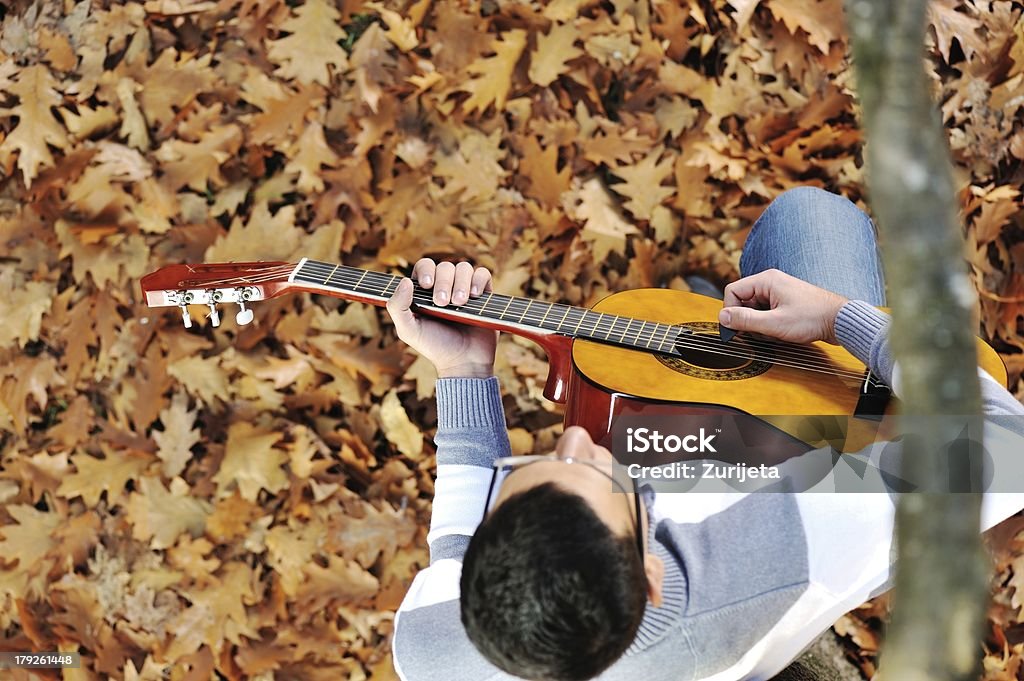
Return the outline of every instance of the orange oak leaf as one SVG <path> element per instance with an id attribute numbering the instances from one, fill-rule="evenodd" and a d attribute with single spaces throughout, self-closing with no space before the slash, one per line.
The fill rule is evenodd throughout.
<path id="1" fill-rule="evenodd" d="M 843 35 L 843 8 L 841 0 L 767 0 L 767 5 L 774 16 L 783 22 L 791 33 L 795 34 L 799 28 L 808 34 L 810 44 L 816 47 L 824 54 L 828 54 L 830 43 Z"/>
<path id="2" fill-rule="evenodd" d="M 39 338 L 43 315 L 49 312 L 55 292 L 55 286 L 52 282 L 40 281 L 24 281 L 20 272 L 13 268 L 4 268 L 0 273 L 0 319 L 4 320 L 0 328 L 0 349 L 16 344 L 23 348 L 27 342 Z"/>
<path id="3" fill-rule="evenodd" d="M 954 39 L 958 41 L 966 57 L 970 60 L 976 52 L 986 53 L 987 47 L 985 39 L 979 35 L 978 31 L 983 24 L 977 16 L 972 3 L 962 3 L 958 0 L 936 0 L 928 4 L 929 22 L 935 33 L 935 44 L 945 62 L 949 63 L 949 52 Z M 968 9 L 967 14 L 956 10 L 962 5 Z"/>
<path id="4" fill-rule="evenodd" d="M 189 495 L 190 487 L 180 478 L 173 479 L 168 490 L 158 478 L 144 476 L 139 479 L 136 492 L 132 492 L 126 505 L 128 522 L 132 525 L 132 538 L 141 541 L 148 541 L 152 549 L 165 549 L 173 546 L 181 533 L 188 532 L 194 538 L 202 534 L 210 506 L 208 502 Z"/>
<path id="5" fill-rule="evenodd" d="M 286 172 L 298 174 L 297 183 L 299 190 L 306 193 L 321 192 L 324 188 L 324 182 L 320 170 L 322 166 L 338 166 L 340 159 L 328 144 L 325 138 L 322 125 L 316 121 L 308 123 L 302 134 L 292 147 L 290 151 L 290 160 L 285 167 Z"/>
<path id="6" fill-rule="evenodd" d="M 76 471 L 64 477 L 57 491 L 57 495 L 70 499 L 80 496 L 89 508 L 97 504 L 102 493 L 106 491 L 108 505 L 113 506 L 119 503 L 126 483 L 138 477 L 146 468 L 151 460 L 149 456 L 135 452 L 115 450 L 102 441 L 100 446 L 106 458 L 99 459 L 83 452 L 76 453 L 70 459 Z"/>
<path id="7" fill-rule="evenodd" d="M 212 51 L 198 58 L 187 52 L 180 53 L 173 46 L 162 50 L 153 64 L 146 65 L 144 58 L 137 58 L 129 63 L 126 73 L 142 87 L 136 91 L 146 122 L 158 128 L 169 125 L 184 107 L 202 93 L 209 92 L 216 84 L 216 75 L 211 67 Z"/>
<path id="8" fill-rule="evenodd" d="M 524 138 L 522 155 L 519 168 L 520 173 L 531 180 L 528 194 L 536 198 L 548 207 L 559 205 L 561 193 L 569 189 L 573 169 L 567 164 L 558 172 L 559 148 L 553 144 L 542 149 L 538 140 L 531 135 Z"/>
<path id="9" fill-rule="evenodd" d="M 470 92 L 470 97 L 461 106 L 466 113 L 477 111 L 482 113 L 493 104 L 498 111 L 503 110 L 512 82 L 514 69 L 526 45 L 526 31 L 522 29 L 513 29 L 494 39 L 491 46 L 495 54 L 490 57 L 481 57 L 468 66 L 467 70 L 473 77 L 458 89 Z"/>
<path id="10" fill-rule="evenodd" d="M 218 496 L 225 496 L 236 487 L 244 500 L 255 502 L 261 488 L 273 493 L 284 489 L 288 484 L 288 477 L 282 467 L 288 460 L 287 453 L 273 446 L 281 439 L 281 433 L 261 428 L 246 422 L 236 422 L 229 426 L 224 458 L 213 480 L 218 485 Z"/>
<path id="11" fill-rule="evenodd" d="M 597 177 L 584 181 L 574 180 L 572 190 L 563 196 L 563 201 L 567 202 L 566 211 L 576 220 L 584 223 L 584 227 L 580 234 L 584 241 L 589 242 L 592 246 L 594 257 L 598 262 L 603 261 L 612 250 L 623 254 L 627 235 L 639 233 L 637 229 L 622 216 L 608 191 Z"/>
<path id="12" fill-rule="evenodd" d="M 380 411 L 380 419 L 382 428 L 387 439 L 403 454 L 415 461 L 419 459 L 423 450 L 423 436 L 421 431 L 409 418 L 397 395 L 396 391 L 392 390 L 388 392 L 381 404 Z"/>
<path id="13" fill-rule="evenodd" d="M 8 92 L 17 96 L 21 102 L 9 112 L 19 118 L 18 124 L 0 145 L 0 163 L 7 164 L 11 156 L 17 152 L 17 166 L 22 172 L 25 188 L 30 187 L 34 178 L 38 175 L 40 167 L 53 167 L 54 160 L 48 145 L 52 145 L 60 149 L 67 149 L 69 142 L 66 130 L 51 110 L 61 105 L 62 99 L 57 90 L 57 83 L 45 65 L 35 64 L 21 70 L 16 79 L 4 89 Z M 0 118 L 7 112 L 0 109 Z"/>
<path id="14" fill-rule="evenodd" d="M 532 82 L 542 87 L 546 87 L 556 80 L 558 76 L 569 71 L 568 62 L 582 55 L 584 51 L 574 46 L 579 33 L 578 29 L 571 23 L 554 25 L 548 33 L 537 37 L 537 44 L 530 58 L 529 77 Z"/>
<path id="15" fill-rule="evenodd" d="M 615 168 L 613 172 L 626 182 L 611 185 L 611 189 L 628 199 L 624 207 L 639 219 L 650 220 L 654 209 L 675 193 L 675 187 L 662 186 L 662 183 L 673 174 L 674 154 L 665 154 L 663 159 L 664 148 L 658 145 L 647 156 L 635 165 Z"/>
<path id="16" fill-rule="evenodd" d="M 295 10 L 295 15 L 281 24 L 281 29 L 291 34 L 268 44 L 267 55 L 271 61 L 279 65 L 275 73 L 286 79 L 293 79 L 303 83 L 319 83 L 326 86 L 330 84 L 329 66 L 333 66 L 336 71 L 344 71 L 348 65 L 347 55 L 338 42 L 346 37 L 345 31 L 339 26 L 341 16 L 332 3 L 321 0 L 309 0 Z"/>
<path id="17" fill-rule="evenodd" d="M 59 513 L 40 511 L 27 504 L 6 505 L 5 510 L 17 524 L 0 525 L 0 594 L 11 594 L 21 598 L 27 593 L 38 593 L 45 579 L 44 558 L 56 543 L 51 536 L 62 521 Z"/>
<path id="18" fill-rule="evenodd" d="M 377 11 L 386 24 L 388 28 L 385 34 L 390 41 L 402 52 L 408 52 L 419 44 L 416 34 L 413 21 L 402 16 L 398 13 L 389 9 L 379 2 L 366 2 L 364 7 Z"/>
<path id="19" fill-rule="evenodd" d="M 191 447 L 200 441 L 200 432 L 193 428 L 196 418 L 196 411 L 189 411 L 187 395 L 183 392 L 176 392 L 169 405 L 160 412 L 160 419 L 164 427 L 163 431 L 153 430 L 152 437 L 158 446 L 157 455 L 162 462 L 162 471 L 165 476 L 172 478 L 180 474 L 192 456 Z"/>

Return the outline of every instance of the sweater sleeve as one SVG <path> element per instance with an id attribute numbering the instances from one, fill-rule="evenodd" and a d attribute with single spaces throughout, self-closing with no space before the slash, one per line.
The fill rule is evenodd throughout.
<path id="1" fill-rule="evenodd" d="M 428 540 L 432 563 L 445 558 L 461 559 L 470 538 L 481 519 L 492 472 L 492 463 L 497 458 L 511 455 L 510 447 L 497 377 L 484 379 L 456 378 L 439 379 L 436 384 L 438 427 L 435 439 L 437 450 L 437 473 Z"/>
<path id="2" fill-rule="evenodd" d="M 900 368 L 895 362 L 888 343 L 890 323 L 889 315 L 863 301 L 853 300 L 843 306 L 836 318 L 835 327 L 836 336 L 841 345 L 871 369 L 874 374 L 879 377 L 899 396 L 900 390 Z M 987 416 L 1024 416 L 1024 406 L 986 372 L 979 368 L 979 372 L 983 414 Z M 1024 422 L 1020 419 L 1001 420 L 1000 424 L 1016 425 L 1019 434 L 1024 435 Z"/>
<path id="3" fill-rule="evenodd" d="M 460 619 L 459 590 L 463 554 L 482 516 L 494 459 L 511 454 L 497 378 L 486 379 L 455 378 L 438 380 L 436 384 L 438 427 L 435 437 L 437 470 L 431 520 L 427 538 L 430 550 L 430 564 L 416 575 L 395 616 L 393 659 L 398 676 L 404 681 L 508 681 L 512 679 L 495 668 L 478 653 L 466 635 Z"/>

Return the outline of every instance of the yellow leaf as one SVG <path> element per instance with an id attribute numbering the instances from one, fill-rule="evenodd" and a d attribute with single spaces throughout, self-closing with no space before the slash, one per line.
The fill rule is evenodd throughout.
<path id="1" fill-rule="evenodd" d="M 136 93 L 141 92 L 142 87 L 130 78 L 123 78 L 117 83 L 116 92 L 124 114 L 120 131 L 120 135 L 125 138 L 130 146 L 142 150 L 149 150 L 150 140 L 147 125 L 135 97 Z"/>
<path id="2" fill-rule="evenodd" d="M 977 30 L 982 26 L 982 22 L 972 12 L 973 7 L 971 3 L 964 4 L 969 13 L 962 13 L 955 10 L 963 4 L 956 0 L 938 0 L 928 3 L 929 21 L 935 32 L 936 46 L 946 63 L 949 64 L 949 52 L 954 38 L 959 42 L 964 53 L 969 61 L 978 50 L 985 54 L 987 47 L 985 39 L 978 35 Z"/>
<path id="3" fill-rule="evenodd" d="M 269 260 L 286 260 L 296 251 L 305 235 L 302 230 L 295 226 L 295 205 L 284 206 L 271 215 L 267 200 L 262 200 L 254 205 L 247 223 L 243 225 L 240 218 L 235 217 L 227 234 L 219 237 L 206 251 L 204 257 L 207 262 L 223 262 L 234 261 L 239 262 Z"/>
<path id="4" fill-rule="evenodd" d="M 366 2 L 363 7 L 376 10 L 387 25 L 388 29 L 385 35 L 401 52 L 407 52 L 416 47 L 418 43 L 413 22 L 403 17 L 398 13 L 386 8 L 381 2 Z"/>
<path id="5" fill-rule="evenodd" d="M 42 512 L 26 504 L 6 505 L 5 510 L 18 524 L 0 526 L 0 594 L 9 593 L 23 599 L 31 583 L 33 590 L 37 590 L 42 585 L 46 570 L 40 570 L 39 564 L 55 544 L 51 536 L 54 531 L 60 524 L 61 517 L 58 513 Z"/>
<path id="6" fill-rule="evenodd" d="M 286 595 L 294 598 L 303 579 L 302 567 L 311 560 L 314 554 L 319 552 L 325 538 L 325 529 L 322 523 L 315 520 L 307 524 L 296 521 L 287 525 L 276 525 L 266 534 L 267 560 L 269 566 L 277 572 L 281 580 L 281 586 Z"/>
<path id="7" fill-rule="evenodd" d="M 810 44 L 816 47 L 824 54 L 828 54 L 830 43 L 843 35 L 843 6 L 841 0 L 768 0 L 768 6 L 773 15 L 784 23 L 790 33 L 796 34 L 797 29 L 802 29 L 808 34 Z"/>
<path id="8" fill-rule="evenodd" d="M 50 110 L 62 104 L 62 98 L 56 90 L 57 84 L 46 67 L 38 63 L 22 69 L 14 83 L 7 87 L 6 91 L 19 97 L 20 102 L 13 110 L 13 114 L 20 119 L 17 125 L 0 146 L 0 164 L 6 164 L 13 153 L 18 152 L 17 167 L 22 171 L 25 187 L 30 187 L 41 166 L 52 167 L 55 161 L 47 145 L 66 149 L 69 141 L 65 129 Z"/>
<path id="9" fill-rule="evenodd" d="M 557 145 L 550 145 L 542 150 L 537 138 L 531 135 L 524 139 L 522 156 L 519 167 L 520 173 L 531 181 L 527 194 L 536 198 L 548 207 L 559 205 L 561 193 L 569 189 L 572 175 L 572 168 L 567 163 L 559 173 L 557 168 L 559 153 Z"/>
<path id="10" fill-rule="evenodd" d="M 114 450 L 102 441 L 100 445 L 106 458 L 99 459 L 83 452 L 77 453 L 70 458 L 77 471 L 64 477 L 56 495 L 70 499 L 80 496 L 88 507 L 94 507 L 98 502 L 101 494 L 106 490 L 108 507 L 119 504 L 126 482 L 133 480 L 148 466 L 149 461 L 148 457 L 123 451 Z"/>
<path id="11" fill-rule="evenodd" d="M 5 267 L 0 273 L 0 318 L 3 322 L 0 326 L 0 350 L 17 341 L 18 347 L 24 348 L 26 343 L 39 337 L 43 314 L 49 313 L 56 288 L 55 283 L 35 281 L 23 282 L 20 271 L 13 267 Z"/>
<path id="12" fill-rule="evenodd" d="M 291 35 L 269 43 L 267 53 L 271 61 L 279 65 L 275 74 L 304 83 L 319 83 L 326 86 L 330 84 L 329 64 L 340 72 L 348 67 L 347 54 L 337 42 L 345 38 L 345 32 L 339 27 L 341 15 L 331 3 L 321 0 L 309 0 L 296 9 L 295 16 L 282 23 L 281 28 Z"/>
<path id="13" fill-rule="evenodd" d="M 585 53 L 574 45 L 578 35 L 578 30 L 572 23 L 554 25 L 548 34 L 538 36 L 537 45 L 531 56 L 531 61 L 528 73 L 530 80 L 541 87 L 547 87 L 560 75 L 568 71 L 567 62 Z"/>
<path id="14" fill-rule="evenodd" d="M 218 471 L 213 480 L 218 486 L 218 496 L 227 496 L 236 485 L 242 499 L 255 502 L 261 488 L 272 494 L 288 486 L 288 477 L 282 467 L 288 460 L 287 453 L 273 446 L 281 439 L 281 433 L 263 429 L 246 422 L 235 422 L 229 427 L 225 455 Z"/>
<path id="15" fill-rule="evenodd" d="M 434 174 L 445 179 L 444 195 L 449 196 L 462 192 L 460 198 L 461 202 L 491 201 L 501 182 L 508 173 L 500 164 L 508 152 L 500 148 L 503 143 L 501 129 L 496 129 L 488 136 L 473 128 L 466 128 L 459 138 L 458 149 L 449 154 L 437 154 L 435 158 Z"/>
<path id="16" fill-rule="evenodd" d="M 675 193 L 675 188 L 662 186 L 662 182 L 672 175 L 674 160 L 672 153 L 659 161 L 664 149 L 659 145 L 637 164 L 614 169 L 614 174 L 626 182 L 610 185 L 614 191 L 628 199 L 624 206 L 636 217 L 645 220 L 651 220 L 653 209 L 661 204 L 664 200 Z"/>
<path id="17" fill-rule="evenodd" d="M 285 167 L 286 172 L 298 174 L 297 186 L 299 190 L 306 193 L 321 192 L 324 188 L 324 184 L 320 170 L 322 166 L 336 167 L 341 160 L 330 147 L 325 138 L 322 125 L 317 121 L 312 121 L 306 127 L 299 139 L 294 143 L 289 151 L 290 160 Z"/>
<path id="18" fill-rule="evenodd" d="M 220 402 L 226 402 L 229 398 L 229 385 L 224 371 L 221 367 L 218 357 L 205 358 L 198 356 L 189 356 L 168 364 L 167 369 L 168 374 L 177 380 L 188 392 L 202 401 L 205 405 L 215 407 Z"/>
<path id="19" fill-rule="evenodd" d="M 138 234 L 125 235 L 120 234 L 104 239 L 98 244 L 86 244 L 79 239 L 65 220 L 59 219 L 55 224 L 55 229 L 61 248 L 59 257 L 62 259 L 70 255 L 72 260 L 72 270 L 75 280 L 80 283 L 85 281 L 87 275 L 91 275 L 98 289 L 103 289 L 108 281 L 120 284 L 123 278 L 136 279 L 144 274 L 148 263 L 149 249 L 144 238 Z"/>
<path id="20" fill-rule="evenodd" d="M 380 405 L 380 422 L 385 435 L 390 442 L 396 446 L 401 453 L 414 460 L 418 460 L 422 453 L 423 447 L 423 439 L 422 432 L 409 418 L 399 399 L 395 390 L 390 390 Z"/>
<path id="21" fill-rule="evenodd" d="M 467 67 L 467 71 L 475 77 L 459 88 L 472 94 L 463 104 L 463 109 L 467 114 L 476 110 L 483 113 L 492 103 L 498 111 L 503 110 L 511 85 L 515 67 L 525 47 L 526 41 L 526 31 L 522 29 L 514 29 L 504 33 L 493 41 L 492 45 L 495 55 L 491 57 L 479 58 Z"/>
<path id="22" fill-rule="evenodd" d="M 169 492 L 157 477 L 141 477 L 137 487 L 139 491 L 131 493 L 126 507 L 128 520 L 133 526 L 132 535 L 136 540 L 149 541 L 153 549 L 164 549 L 174 545 L 178 536 L 187 530 L 194 539 L 202 534 L 210 507 L 205 501 L 189 496 L 190 488 L 180 477 L 172 480 Z"/>
<path id="23" fill-rule="evenodd" d="M 197 412 L 188 410 L 188 398 L 184 392 L 176 392 L 170 404 L 160 412 L 160 419 L 164 427 L 163 431 L 153 430 L 152 437 L 159 447 L 157 455 L 163 463 L 162 473 L 170 479 L 181 473 L 192 456 L 190 448 L 200 441 L 200 431 L 193 429 Z"/>
<path id="24" fill-rule="evenodd" d="M 742 32 L 761 0 L 727 0 L 728 4 L 735 8 L 736 12 L 734 16 L 737 25 L 737 29 Z"/>
<path id="25" fill-rule="evenodd" d="M 592 245 L 595 261 L 602 262 L 612 250 L 623 254 L 625 247 L 626 237 L 631 234 L 637 234 L 638 230 L 621 215 L 608 192 L 596 176 L 582 183 L 578 180 L 574 180 L 572 190 L 563 196 L 563 202 L 568 203 L 566 207 L 567 213 L 576 220 L 586 222 L 580 236 Z"/>
<path id="26" fill-rule="evenodd" d="M 205 193 L 210 185 L 221 188 L 227 183 L 220 171 L 220 166 L 235 155 L 241 146 L 242 136 L 241 130 L 236 124 L 214 126 L 195 143 L 175 138 L 169 139 L 156 150 L 154 157 L 160 161 L 164 174 L 163 181 L 174 192 L 186 186 L 200 193 Z"/>

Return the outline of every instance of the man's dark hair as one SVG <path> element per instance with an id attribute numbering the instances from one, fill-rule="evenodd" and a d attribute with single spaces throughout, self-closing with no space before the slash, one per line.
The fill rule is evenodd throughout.
<path id="1" fill-rule="evenodd" d="M 632 643 L 645 611 L 647 581 L 633 536 L 616 536 L 581 496 L 566 492 L 550 481 L 509 497 L 479 525 L 464 555 L 461 582 L 461 618 L 469 638 L 486 659 L 508 673 L 537 681 L 581 681 L 595 677 L 620 657 Z"/>

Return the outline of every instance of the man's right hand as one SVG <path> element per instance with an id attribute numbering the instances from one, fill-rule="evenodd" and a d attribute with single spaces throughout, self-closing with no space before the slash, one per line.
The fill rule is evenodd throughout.
<path id="1" fill-rule="evenodd" d="M 414 266 L 411 279 L 404 277 L 386 306 L 399 338 L 432 362 L 440 378 L 461 377 L 484 378 L 492 376 L 498 332 L 482 328 L 431 319 L 414 314 L 410 308 L 413 301 L 413 278 L 423 289 L 433 290 L 433 303 L 439 306 L 463 305 L 469 300 L 491 290 L 491 274 L 486 268 L 473 266 L 466 262 L 457 263 L 445 262 L 437 264 L 429 258 L 422 258 Z"/>
<path id="2" fill-rule="evenodd" d="M 740 279 L 725 287 L 723 306 L 718 318 L 722 325 L 736 331 L 748 331 L 795 343 L 809 343 L 822 340 L 836 345 L 835 320 L 840 310 L 849 301 L 845 297 L 818 287 L 776 269 L 770 269 Z"/>

